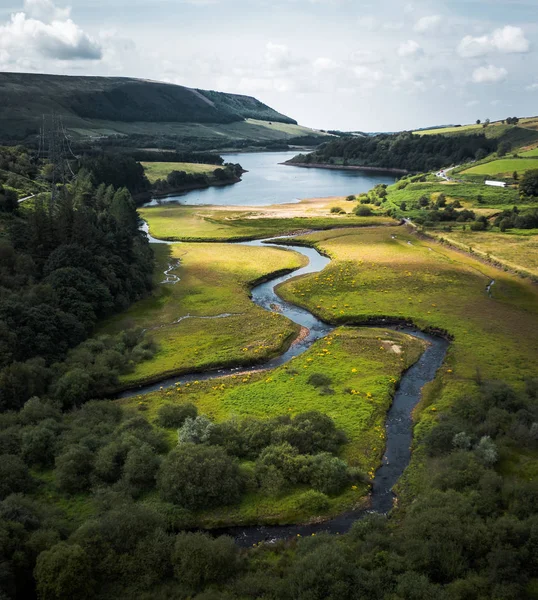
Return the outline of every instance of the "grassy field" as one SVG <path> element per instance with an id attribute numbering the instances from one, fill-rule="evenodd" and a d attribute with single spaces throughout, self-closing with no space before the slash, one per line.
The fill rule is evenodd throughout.
<path id="1" fill-rule="evenodd" d="M 401 231 L 394 238 L 390 230 L 379 228 L 365 231 L 327 232 L 311 234 L 308 239 L 333 257 L 333 261 L 320 276 L 309 276 L 284 285 L 279 291 L 284 297 L 306 307 L 322 318 L 340 323 L 359 323 L 371 316 L 385 315 L 412 319 L 420 328 L 433 327 L 449 331 L 454 337 L 446 363 L 434 382 L 427 387 L 421 407 L 417 412 L 418 423 L 415 432 L 419 439 L 427 431 L 438 414 L 449 407 L 455 399 L 475 394 L 480 379 L 499 379 L 521 388 L 525 379 L 534 376 L 538 368 L 538 289 L 529 282 L 479 262 L 471 257 Z M 421 470 L 421 455 L 419 450 L 414 456 L 407 483 L 412 485 L 415 492 L 428 481 L 428 474 Z M 490 298 L 486 292 L 486 286 L 494 278 L 496 282 Z"/>
<path id="2" fill-rule="evenodd" d="M 533 169 L 538 169 L 538 160 L 532 158 L 520 159 L 513 158 L 511 159 L 501 159 L 475 166 L 462 171 L 462 175 L 482 175 L 503 176 L 507 176 L 511 177 L 514 172 L 516 172 L 521 176 L 525 171 Z"/>
<path id="3" fill-rule="evenodd" d="M 206 174 L 210 177 L 218 167 L 217 165 L 210 165 L 194 163 L 162 162 L 142 162 L 145 173 L 151 183 L 154 183 L 156 180 L 161 179 L 166 180 L 167 175 L 173 171 L 183 171 L 189 174 Z"/>
<path id="4" fill-rule="evenodd" d="M 130 385 L 145 381 L 151 381 L 187 371 L 201 370 L 233 363 L 252 363 L 277 353 L 296 337 L 300 328 L 282 316 L 264 311 L 249 300 L 249 284 L 274 272 L 298 268 L 304 264 L 304 258 L 297 253 L 271 248 L 261 248 L 214 244 L 183 244 L 174 246 L 154 245 L 157 259 L 156 284 L 164 279 L 163 271 L 174 261 L 182 261 L 173 272 L 182 280 L 175 285 L 165 284 L 157 286 L 152 296 L 135 304 L 126 311 L 105 323 L 99 332 L 113 333 L 131 327 L 146 328 L 160 348 L 151 360 L 138 364 L 134 372 L 124 377 L 123 384 Z M 210 319 L 198 317 L 220 317 Z"/>
<path id="5" fill-rule="evenodd" d="M 503 233 L 490 231 L 486 232 L 477 232 L 457 230 L 449 232 L 428 232 L 436 237 L 442 238 L 466 251 L 470 249 L 482 258 L 489 259 L 504 264 L 508 268 L 523 274 L 528 274 L 538 279 L 538 230 L 513 230 Z"/>
<path id="6" fill-rule="evenodd" d="M 265 237 L 282 234 L 287 234 L 302 230 L 319 229 L 346 226 L 369 226 L 395 223 L 392 219 L 381 215 L 369 217 L 358 217 L 350 213 L 355 204 L 346 201 L 343 197 L 317 200 L 307 200 L 294 204 L 249 208 L 239 210 L 235 207 L 200 207 L 173 205 L 167 205 L 139 209 L 140 214 L 148 223 L 151 235 L 159 239 L 178 241 L 187 240 L 206 240 L 229 241 Z M 330 210 L 334 205 L 339 207 L 347 213 L 339 215 L 330 214 Z"/>
<path id="7" fill-rule="evenodd" d="M 437 128 L 433 129 L 425 130 L 414 131 L 413 133 L 417 135 L 443 135 L 453 133 L 469 133 L 467 132 L 477 133 L 481 132 L 483 129 L 482 125 L 472 124 L 474 125 L 468 125 L 457 127 L 456 126 L 450 127 Z"/>
<path id="8" fill-rule="evenodd" d="M 333 418 L 337 426 L 345 431 L 348 439 L 342 451 L 342 457 L 372 477 L 380 462 L 384 448 L 384 421 L 396 383 L 402 372 L 417 360 L 424 348 L 423 343 L 404 334 L 380 329 L 358 329 L 340 328 L 331 335 L 313 345 L 308 352 L 272 372 L 234 376 L 218 380 L 193 384 L 178 391 L 163 391 L 145 396 L 120 401 L 125 408 L 140 409 L 151 419 L 162 404 L 192 402 L 196 404 L 200 412 L 218 421 L 249 416 L 260 418 L 318 410 Z M 203 512 L 197 515 L 197 524 L 208 526 L 262 522 L 269 523 L 299 522 L 313 516 L 298 507 L 298 500 L 305 487 L 298 487 L 291 492 L 275 498 L 261 492 L 249 493 L 238 506 Z M 333 515 L 364 502 L 367 485 L 347 490 L 331 500 L 326 515 Z M 325 395 L 307 383 L 312 373 L 323 373 L 331 378 L 333 394 Z M 174 443 L 176 431 L 169 431 L 170 441 Z"/>
<path id="9" fill-rule="evenodd" d="M 533 148 L 535 149 L 528 150 L 520 153 L 520 156 L 523 157 L 538 157 L 538 148 Z"/>

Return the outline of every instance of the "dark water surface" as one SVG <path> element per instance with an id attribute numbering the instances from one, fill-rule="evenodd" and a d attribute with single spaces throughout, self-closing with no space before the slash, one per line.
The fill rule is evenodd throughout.
<path id="1" fill-rule="evenodd" d="M 422 387 L 433 379 L 444 360 L 449 343 L 440 337 L 432 336 L 415 329 L 398 326 L 397 330 L 427 341 L 428 346 L 417 363 L 410 368 L 402 377 L 386 421 L 386 448 L 382 464 L 376 473 L 373 482 L 369 509 L 346 512 L 326 522 L 307 525 L 267 526 L 240 526 L 221 529 L 213 533 L 231 535 L 239 545 L 248 546 L 264 541 L 273 541 L 324 532 L 336 534 L 348 532 L 353 523 L 370 513 L 387 514 L 393 506 L 394 496 L 392 489 L 410 462 L 412 437 L 412 411 L 420 400 Z M 277 247 L 297 251 L 309 259 L 309 265 L 290 273 L 254 287 L 251 293 L 254 302 L 268 311 L 276 311 L 309 330 L 308 335 L 284 353 L 252 369 L 272 369 L 305 352 L 313 343 L 329 334 L 335 328 L 320 320 L 307 310 L 282 300 L 275 292 L 275 287 L 295 276 L 321 271 L 331 261 L 314 249 L 290 245 L 282 246 Z M 130 397 L 174 386 L 178 381 L 182 384 L 198 380 L 207 380 L 247 370 L 242 367 L 170 378 L 155 384 L 124 392 L 120 397 Z M 257 246 L 275 245 L 263 240 L 241 242 L 240 245 Z M 223 318 L 223 314 L 213 318 Z"/>
<path id="2" fill-rule="evenodd" d="M 296 202 L 301 199 L 318 197 L 341 196 L 366 192 L 379 183 L 391 184 L 395 182 L 395 176 L 391 174 L 341 170 L 309 169 L 287 166 L 281 164 L 296 155 L 297 151 L 280 152 L 242 153 L 222 155 L 226 162 L 239 163 L 249 172 L 244 174 L 240 183 L 222 187 L 213 187 L 201 190 L 193 190 L 180 195 L 175 195 L 150 202 L 146 206 L 167 202 L 176 202 L 193 205 L 207 204 L 216 205 L 243 205 L 260 206 Z"/>

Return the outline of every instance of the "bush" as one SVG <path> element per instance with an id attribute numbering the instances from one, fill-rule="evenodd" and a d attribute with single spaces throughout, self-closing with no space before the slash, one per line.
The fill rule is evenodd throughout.
<path id="1" fill-rule="evenodd" d="M 337 494 L 349 480 L 349 476 L 347 464 L 342 460 L 327 453 L 323 453 L 310 457 L 306 468 L 308 475 L 307 475 L 309 484 L 316 490 L 326 494 Z"/>
<path id="2" fill-rule="evenodd" d="M 56 466 L 55 473 L 57 486 L 64 492 L 72 494 L 88 490 L 90 484 L 90 477 L 92 469 L 93 455 L 89 449 L 83 446 L 72 446 L 63 454 L 56 459 Z"/>
<path id="3" fill-rule="evenodd" d="M 192 510 L 236 503 L 240 498 L 243 488 L 243 480 L 237 462 L 226 454 L 221 448 L 191 444 L 182 444 L 172 451 L 162 462 L 157 479 L 157 484 L 162 496 L 166 500 Z"/>
<path id="4" fill-rule="evenodd" d="M 181 428 L 178 432 L 178 440 L 180 444 L 186 443 L 199 444 L 209 443 L 215 426 L 206 416 L 198 416 L 194 418 L 188 417 Z"/>
<path id="5" fill-rule="evenodd" d="M 132 448 L 127 455 L 123 470 L 123 477 L 126 483 L 131 487 L 134 494 L 137 495 L 142 492 L 153 488 L 155 484 L 156 475 L 159 465 L 159 459 L 148 444 L 143 444 L 138 447 Z"/>
<path id="6" fill-rule="evenodd" d="M 367 217 L 372 215 L 373 214 L 372 210 L 368 206 L 360 205 L 355 208 L 354 212 L 357 216 L 362 217 Z"/>
<path id="7" fill-rule="evenodd" d="M 38 557 L 35 571 L 36 585 L 39 597 L 43 600 L 67 600 L 73 598 L 82 599 L 94 597 L 93 591 L 95 583 L 93 579 L 91 561 L 82 547 L 61 542 L 47 551 L 41 553 Z"/>
<path id="8" fill-rule="evenodd" d="M 198 533 L 180 533 L 176 538 L 172 555 L 172 561 L 175 578 L 191 590 L 199 590 L 211 583 L 225 583 L 238 569 L 238 549 L 232 538 L 223 536 L 213 539 L 208 534 Z"/>
<path id="9" fill-rule="evenodd" d="M 330 386 L 332 383 L 332 379 L 328 376 L 324 374 L 320 373 L 313 373 L 308 377 L 307 383 L 315 387 L 321 387 Z"/>
<path id="10" fill-rule="evenodd" d="M 318 513 L 325 512 L 329 506 L 329 499 L 326 494 L 313 490 L 308 490 L 299 496 L 297 500 L 299 508 L 310 513 Z"/>
<path id="11" fill-rule="evenodd" d="M 166 428 L 180 428 L 184 423 L 187 418 L 195 419 L 198 414 L 197 408 L 191 402 L 186 404 L 177 405 L 167 404 L 162 406 L 158 409 L 156 423 L 160 426 Z"/>
<path id="12" fill-rule="evenodd" d="M 356 200 L 356 196 L 354 195 L 348 195 L 346 198 L 347 201 L 354 201 Z"/>
<path id="13" fill-rule="evenodd" d="M 11 494 L 16 493 L 28 492 L 32 487 L 34 482 L 27 467 L 21 459 L 17 456 L 4 454 L 0 456 L 0 500 L 2 500 Z"/>
<path id="14" fill-rule="evenodd" d="M 323 414 L 316 411 L 311 411 L 297 415 L 288 423 L 284 423 L 275 429 L 271 438 L 273 444 L 280 444 L 283 442 L 287 442 L 297 449 L 300 454 L 314 454 L 320 452 L 327 452 L 336 453 L 341 445 L 346 441 L 345 435 L 341 430 L 337 430 L 331 418 Z"/>
<path id="15" fill-rule="evenodd" d="M 346 212 L 345 210 L 338 206 L 333 206 L 332 208 L 331 206 L 330 213 L 333 214 L 345 214 Z"/>

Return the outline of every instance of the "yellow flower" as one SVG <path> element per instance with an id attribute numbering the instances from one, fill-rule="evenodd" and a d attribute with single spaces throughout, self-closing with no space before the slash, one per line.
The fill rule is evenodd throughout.
<path id="1" fill-rule="evenodd" d="M 352 368 L 352 373 L 357 373 L 357 369 L 356 368 Z"/>

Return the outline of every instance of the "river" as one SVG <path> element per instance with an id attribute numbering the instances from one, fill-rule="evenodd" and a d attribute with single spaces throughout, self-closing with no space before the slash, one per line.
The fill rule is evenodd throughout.
<path id="1" fill-rule="evenodd" d="M 373 482 L 369 509 L 350 511 L 322 523 L 302 525 L 270 526 L 239 526 L 219 530 L 212 533 L 231 535 L 239 545 L 248 547 L 263 541 L 272 541 L 323 532 L 334 533 L 346 533 L 354 523 L 370 512 L 385 514 L 393 507 L 394 495 L 392 490 L 410 461 L 413 425 L 411 413 L 420 400 L 422 387 L 433 380 L 445 357 L 449 342 L 439 337 L 426 334 L 418 330 L 398 326 L 398 330 L 426 341 L 428 345 L 418 362 L 403 374 L 386 421 L 386 447 L 382 464 L 376 472 Z M 299 252 L 310 261 L 307 265 L 289 274 L 278 276 L 253 288 L 251 292 L 252 300 L 267 311 L 276 311 L 310 331 L 305 338 L 293 345 L 284 353 L 252 369 L 270 369 L 278 367 L 306 351 L 313 343 L 329 334 L 335 327 L 322 321 L 307 310 L 282 300 L 276 292 L 277 286 L 293 277 L 318 272 L 330 263 L 330 259 L 323 256 L 314 248 L 279 244 L 277 247 Z M 233 374 L 241 368 L 212 371 L 171 378 L 122 393 L 120 397 L 129 397 L 175 386 L 177 382 L 183 384 L 197 380 L 206 380 Z M 264 240 L 241 242 L 240 245 L 259 246 L 276 245 Z M 223 318 L 225 314 L 213 318 Z"/>
<path id="2" fill-rule="evenodd" d="M 149 206 L 165 202 L 179 202 L 192 205 L 218 205 L 261 206 L 295 202 L 307 198 L 337 196 L 344 196 L 366 192 L 379 183 L 391 184 L 395 182 L 395 176 L 389 173 L 377 172 L 313 169 L 294 167 L 281 164 L 296 155 L 297 151 L 280 152 L 238 153 L 223 155 L 225 162 L 240 163 L 248 172 L 244 174 L 240 183 L 222 187 L 212 187 L 200 190 L 195 190 L 149 202 L 144 206 Z"/>

